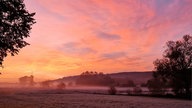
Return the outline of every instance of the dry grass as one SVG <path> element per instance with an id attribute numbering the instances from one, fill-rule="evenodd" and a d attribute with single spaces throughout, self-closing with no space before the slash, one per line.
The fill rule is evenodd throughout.
<path id="1" fill-rule="evenodd" d="M 54 91 L 52 92 L 39 91 L 35 90 L 29 91 L 25 90 L 19 91 L 21 90 L 16 90 L 14 93 L 13 90 L 6 90 L 9 91 L 5 93 L 1 89 L 0 96 L 0 108 L 191 108 L 192 106 L 191 101 L 187 100 L 167 99 L 149 97 L 129 96 L 108 95 L 91 94 L 87 94 L 74 92 L 61 92 L 59 93 Z"/>

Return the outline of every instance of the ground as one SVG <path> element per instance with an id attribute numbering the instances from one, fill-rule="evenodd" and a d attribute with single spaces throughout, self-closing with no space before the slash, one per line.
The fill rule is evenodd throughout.
<path id="1" fill-rule="evenodd" d="M 98 94 L 83 93 L 77 92 L 68 92 L 54 91 L 55 92 L 48 90 L 50 91 L 42 90 L 37 91 L 20 90 L 17 92 L 11 90 L 7 90 L 5 91 L 1 91 L 0 94 L 0 108 L 191 108 L 192 106 L 192 101 L 188 100 L 173 99 L 159 98 L 151 97 L 131 96 L 114 95 Z"/>

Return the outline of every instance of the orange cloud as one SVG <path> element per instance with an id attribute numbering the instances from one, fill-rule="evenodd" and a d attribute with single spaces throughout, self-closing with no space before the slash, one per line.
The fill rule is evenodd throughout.
<path id="1" fill-rule="evenodd" d="M 71 75 L 77 75 L 86 70 L 101 71 L 105 73 L 124 71 L 140 71 L 153 70 L 153 61 L 157 58 L 161 57 L 163 51 L 163 47 L 166 41 L 179 39 L 182 35 L 191 33 L 192 23 L 192 15 L 190 11 L 192 8 L 192 2 L 189 0 L 173 0 L 169 1 L 165 0 L 153 1 L 143 0 L 145 1 L 137 0 L 86 0 L 82 1 L 78 0 L 64 0 L 60 1 L 54 0 L 34 0 L 30 1 L 25 1 L 27 8 L 32 12 L 36 12 L 36 17 L 37 22 L 33 27 L 30 38 L 26 39 L 31 45 L 21 50 L 18 56 L 8 57 L 5 59 L 3 73 L 0 78 L 0 82 L 5 81 L 17 81 L 17 78 L 24 75 L 34 74 L 37 81 L 56 78 Z"/>

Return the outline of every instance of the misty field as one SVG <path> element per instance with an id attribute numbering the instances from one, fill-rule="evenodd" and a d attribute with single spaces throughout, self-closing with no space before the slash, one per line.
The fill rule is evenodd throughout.
<path id="1" fill-rule="evenodd" d="M 148 97 L 132 96 L 113 95 L 97 94 L 83 93 L 75 91 L 55 90 L 43 90 L 15 89 L 17 90 L 9 89 L 0 89 L 0 108 L 191 108 L 191 103 L 192 101 L 186 100 L 173 99 L 159 98 Z"/>

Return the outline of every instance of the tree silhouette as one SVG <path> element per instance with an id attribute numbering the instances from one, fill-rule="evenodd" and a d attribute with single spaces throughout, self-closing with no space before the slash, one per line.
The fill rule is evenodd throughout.
<path id="1" fill-rule="evenodd" d="M 174 92 L 178 95 L 189 96 L 191 96 L 191 90 L 192 84 L 191 86 L 192 67 L 192 36 L 188 35 L 184 35 L 182 40 L 174 41 L 168 41 L 166 44 L 167 47 L 165 51 L 164 52 L 163 57 L 162 59 L 158 59 L 154 61 L 155 71 L 153 75 L 155 79 L 156 78 L 157 78 L 164 82 L 165 84 L 169 84 L 169 86 L 173 88 Z"/>
<path id="2" fill-rule="evenodd" d="M 101 72 L 100 73 L 91 71 L 90 72 L 88 71 L 84 72 L 76 79 L 76 84 L 79 85 L 95 86 L 107 86 L 111 85 L 115 83 L 113 79 L 109 76 L 104 74 Z"/>
<path id="3" fill-rule="evenodd" d="M 147 86 L 148 88 L 151 93 L 152 94 L 154 95 L 161 94 L 159 95 L 164 94 L 164 91 L 166 87 L 165 83 L 161 80 L 163 79 L 158 78 L 154 78 L 147 81 Z"/>
<path id="4" fill-rule="evenodd" d="M 2 66 L 2 63 L 4 59 L 7 55 L 9 53 L 13 56 L 16 54 L 18 54 L 19 50 L 27 45 L 30 45 L 23 39 L 29 37 L 29 33 L 31 29 L 31 26 L 35 23 L 35 19 L 32 17 L 36 14 L 34 13 L 30 13 L 26 10 L 25 5 L 23 2 L 23 0 L 0 0 L 0 66 Z"/>

